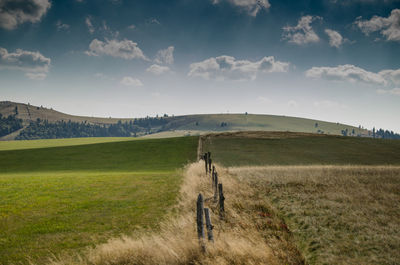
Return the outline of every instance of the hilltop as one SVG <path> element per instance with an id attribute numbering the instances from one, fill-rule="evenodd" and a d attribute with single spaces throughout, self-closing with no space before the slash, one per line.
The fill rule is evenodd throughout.
<path id="1" fill-rule="evenodd" d="M 21 120 L 21 126 L 16 130 L 11 130 L 7 133 L 0 135 L 2 140 L 23 139 L 58 138 L 85 137 L 114 136 L 113 137 L 139 136 L 166 137 L 186 135 L 196 135 L 213 132 L 240 131 L 283 131 L 341 135 L 344 130 L 348 135 L 359 136 L 370 136 L 370 131 L 354 126 L 303 118 L 272 115 L 250 114 L 203 114 L 176 116 L 150 117 L 138 119 L 76 116 L 67 114 L 45 107 L 7 101 L 2 101 L 0 105 L 0 114 L 4 117 L 11 115 Z"/>

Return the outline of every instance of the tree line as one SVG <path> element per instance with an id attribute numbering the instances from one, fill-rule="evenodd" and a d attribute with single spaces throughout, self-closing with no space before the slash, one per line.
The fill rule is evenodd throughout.
<path id="1" fill-rule="evenodd" d="M 3 117 L 3 116 L 0 112 L 0 137 L 7 135 L 22 128 L 23 127 L 22 122 L 22 120 L 15 117 L 17 116 L 14 115 L 10 115 L 7 117 Z"/>
<path id="2" fill-rule="evenodd" d="M 167 123 L 166 119 L 162 117 L 158 118 L 147 117 L 145 118 L 134 119 L 126 122 L 119 121 L 115 124 L 105 125 L 94 124 L 86 122 L 60 121 L 53 123 L 51 123 L 46 120 L 37 119 L 36 121 L 31 121 L 29 125 L 16 137 L 16 140 L 43 139 L 68 138 L 85 137 L 128 137 L 132 136 L 135 137 L 139 134 L 148 134 L 161 131 Z"/>

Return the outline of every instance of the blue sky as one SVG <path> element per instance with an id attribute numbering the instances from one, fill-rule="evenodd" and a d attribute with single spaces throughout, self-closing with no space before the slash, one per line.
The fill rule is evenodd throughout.
<path id="1" fill-rule="evenodd" d="M 176 115 L 199 113 L 257 113 L 296 116 L 394 130 L 400 133 L 400 0 L 321 0 L 317 1 L 261 0 L 174 0 L 170 1 L 86 0 L 51 1 L 47 0 L 0 0 L 0 100 L 9 100 L 46 106 L 65 112 L 78 115 L 124 117 L 137 117 L 167 113 Z"/>

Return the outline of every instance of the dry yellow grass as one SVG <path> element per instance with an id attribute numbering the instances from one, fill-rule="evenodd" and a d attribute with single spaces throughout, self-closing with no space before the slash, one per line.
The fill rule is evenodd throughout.
<path id="1" fill-rule="evenodd" d="M 276 215 L 268 204 L 257 195 L 252 187 L 233 178 L 222 168 L 218 168 L 220 179 L 224 185 L 226 216 L 225 221 L 218 218 L 216 205 L 208 198 L 212 197 L 210 176 L 204 174 L 203 164 L 199 162 L 188 166 L 185 171 L 185 178 L 180 193 L 180 199 L 175 211 L 166 222 L 161 224 L 161 231 L 156 234 L 152 233 L 127 236 L 121 238 L 113 239 L 106 243 L 87 250 L 83 255 L 74 257 L 54 257 L 50 264 L 55 265 L 80 264 L 102 265 L 133 264 L 304 264 L 303 259 L 292 242 L 293 239 L 286 226 Z M 197 237 L 195 222 L 195 205 L 199 192 L 205 196 L 205 207 L 209 207 L 212 212 L 211 216 L 214 227 L 215 243 L 206 243 L 206 253 L 202 253 Z"/>
<path id="2" fill-rule="evenodd" d="M 268 167 L 252 167 L 230 168 L 229 172 L 249 184 L 257 188 L 282 214 L 294 236 L 299 247 L 306 258 L 306 262 L 310 264 L 400 264 L 400 167 L 387 166 L 270 166 Z"/>

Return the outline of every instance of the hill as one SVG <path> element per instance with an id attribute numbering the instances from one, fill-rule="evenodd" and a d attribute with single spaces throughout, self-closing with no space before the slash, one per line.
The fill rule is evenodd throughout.
<path id="1" fill-rule="evenodd" d="M 347 135 L 358 136 L 371 136 L 368 130 L 353 126 L 317 120 L 293 117 L 270 115 L 248 114 L 206 114 L 175 116 L 170 117 L 166 116 L 152 118 L 148 117 L 139 119 L 135 118 L 105 118 L 78 116 L 69 115 L 55 110 L 26 104 L 5 101 L 0 103 L 0 113 L 4 118 L 14 114 L 16 119 L 21 119 L 23 128 L 5 135 L 0 135 L 0 140 L 25 139 L 36 139 L 86 137 L 97 137 L 102 136 L 113 137 L 142 136 L 152 134 L 156 137 L 161 133 L 160 137 L 169 137 L 185 135 L 197 135 L 212 132 L 237 131 L 286 131 L 341 135 L 344 130 Z M 111 130 L 109 126 L 114 126 Z"/>

